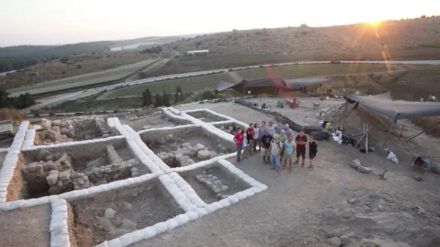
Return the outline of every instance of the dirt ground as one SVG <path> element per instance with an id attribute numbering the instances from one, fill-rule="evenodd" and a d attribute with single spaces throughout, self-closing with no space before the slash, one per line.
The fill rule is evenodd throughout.
<path id="1" fill-rule="evenodd" d="M 77 241 L 76 245 L 82 247 L 93 246 L 106 240 L 110 240 L 129 232 L 146 227 L 173 217 L 183 212 L 182 211 L 158 181 L 151 181 L 131 188 L 103 193 L 93 197 L 81 200 L 71 201 L 74 217 L 74 224 L 70 226 L 73 231 Z M 111 208 L 115 212 L 113 217 L 106 217 L 106 211 Z"/>
<path id="2" fill-rule="evenodd" d="M 122 124 L 126 124 L 130 126 L 132 128 L 137 131 L 144 130 L 142 129 L 156 128 L 172 126 L 176 126 L 186 124 L 191 124 L 188 121 L 171 119 L 167 117 L 160 111 L 147 115 L 149 116 L 145 117 L 147 116 L 126 116 L 120 117 L 120 120 Z"/>
<path id="3" fill-rule="evenodd" d="M 231 195 L 249 188 L 249 185 L 237 177 L 227 172 L 221 167 L 217 164 L 218 165 L 211 166 L 207 168 L 202 168 L 185 172 L 180 174 L 192 187 L 201 198 L 201 199 L 207 203 L 211 203 L 219 200 L 223 198 L 216 197 L 215 193 L 211 190 L 205 185 L 201 184 L 196 178 L 196 176 L 201 174 L 204 171 L 217 177 L 222 183 L 228 187 L 227 191 L 225 192 L 227 195 Z"/>
<path id="4" fill-rule="evenodd" d="M 50 246 L 50 235 L 49 231 L 51 211 L 51 207 L 48 203 L 40 206 L 7 212 L 0 212 L 0 232 L 1 246 Z"/>
<path id="5" fill-rule="evenodd" d="M 319 149 L 314 169 L 295 167 L 291 171 L 283 170 L 279 174 L 263 164 L 259 153 L 237 164 L 239 168 L 269 187 L 266 191 L 227 208 L 215 212 L 172 231 L 132 246 L 294 246 L 339 246 L 340 242 L 346 246 L 440 246 L 440 194 L 438 190 L 440 182 L 439 175 L 429 172 L 424 173 L 422 182 L 416 181 L 413 177 L 421 174 L 410 166 L 412 154 L 403 152 L 398 165 L 386 160 L 381 153 L 364 154 L 348 145 L 342 145 L 329 141 L 318 142 Z M 180 109 L 209 108 L 247 122 L 251 119 L 268 120 L 267 116 L 241 106 L 225 107 L 228 103 L 217 104 L 187 105 Z M 374 171 L 370 174 L 363 174 L 349 166 L 352 159 L 357 159 Z M 437 145 L 438 139 L 427 137 L 423 139 L 425 146 Z M 379 176 L 384 169 L 388 170 L 383 181 Z M 294 114 L 291 120 L 298 121 L 300 115 Z M 309 118 L 310 123 L 316 121 Z M 232 157 L 231 162 L 236 163 Z"/>

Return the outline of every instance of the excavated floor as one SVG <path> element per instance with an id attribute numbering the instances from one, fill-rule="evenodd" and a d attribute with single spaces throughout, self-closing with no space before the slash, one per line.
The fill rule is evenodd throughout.
<path id="1" fill-rule="evenodd" d="M 78 247 L 94 246 L 106 240 L 110 240 L 126 233 L 130 232 L 150 226 L 173 217 L 183 212 L 171 196 L 157 179 L 132 187 L 101 193 L 89 198 L 70 202 L 73 210 L 73 224 L 68 227 L 73 230 L 77 243 Z"/>

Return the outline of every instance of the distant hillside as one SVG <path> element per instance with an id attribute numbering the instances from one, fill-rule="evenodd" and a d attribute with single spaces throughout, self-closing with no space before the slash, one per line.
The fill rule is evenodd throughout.
<path id="1" fill-rule="evenodd" d="M 43 46 L 36 45 L 16 46 L 6 47 L 0 48 L 0 72 L 2 72 L 21 69 L 41 62 L 45 62 L 54 59 L 76 55 L 91 55 L 112 50 L 141 49 L 176 41 L 185 37 L 193 37 L 189 35 L 184 36 L 149 37 L 125 40 L 88 42 L 74 44 Z"/>
<path id="2" fill-rule="evenodd" d="M 169 44 L 168 48 L 184 53 L 189 50 L 200 49 L 210 49 L 211 56 L 264 55 L 277 55 L 286 60 L 337 60 L 348 59 L 353 60 L 357 59 L 362 60 L 383 59 L 383 54 L 389 59 L 440 59 L 440 16 L 413 19 L 382 22 L 376 26 L 369 24 L 359 24 L 325 27 L 291 27 L 270 29 L 240 30 L 235 30 L 228 32 L 203 35 L 193 38 L 180 40 Z"/>
<path id="3" fill-rule="evenodd" d="M 102 41 L 98 42 L 92 42 L 54 46 L 17 46 L 0 48 L 0 72 L 19 69 L 41 62 L 61 57 L 79 54 L 88 53 L 107 51 L 112 43 L 111 41 Z"/>

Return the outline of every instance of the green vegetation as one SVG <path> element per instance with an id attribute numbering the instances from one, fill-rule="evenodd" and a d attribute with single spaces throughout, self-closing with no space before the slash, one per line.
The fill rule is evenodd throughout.
<path id="1" fill-rule="evenodd" d="M 291 79 L 305 77 L 323 76 L 339 74 L 348 74 L 367 73 L 381 71 L 386 71 L 386 66 L 379 64 L 305 64 L 299 65 L 284 66 L 263 68 L 239 71 L 236 72 L 243 77 L 249 80 L 257 79 L 266 78 L 270 76 L 277 76 L 281 77 L 285 79 Z"/>
<path id="2" fill-rule="evenodd" d="M 106 41 L 100 42 L 92 42 L 55 46 L 17 46 L 0 48 L 0 72 L 20 69 L 34 64 L 52 59 L 83 53 L 90 53 L 104 51 L 108 51 L 110 46 L 114 42 Z"/>
<path id="3" fill-rule="evenodd" d="M 142 95 L 143 101 L 143 106 L 149 107 L 152 103 L 152 96 L 149 90 L 150 89 L 146 89 L 143 93 Z"/>
<path id="4" fill-rule="evenodd" d="M 424 47 L 436 48 L 440 48 L 440 42 L 435 43 L 426 44 L 420 45 Z"/>
<path id="5" fill-rule="evenodd" d="M 11 89 L 10 92 L 15 94 L 20 93 L 29 93 L 33 95 L 44 94 L 61 91 L 69 89 L 83 87 L 108 82 L 117 81 L 122 79 L 136 72 L 154 62 L 156 60 L 146 60 L 136 63 L 122 66 L 98 72 L 84 74 L 51 81 L 35 84 L 28 86 L 17 88 Z"/>
<path id="6" fill-rule="evenodd" d="M 22 109 L 32 105 L 35 104 L 35 101 L 30 94 L 26 93 L 27 94 L 22 94 L 17 97 L 9 97 L 8 93 L 3 89 L 0 88 L 0 108 L 9 107 L 13 107 L 18 109 Z"/>
<path id="7" fill-rule="evenodd" d="M 144 53 L 151 54 L 160 53 L 162 51 L 162 47 L 158 46 L 156 46 L 154 47 L 145 49 L 140 51 L 140 53 Z"/>
<path id="8" fill-rule="evenodd" d="M 181 101 L 182 101 L 183 97 L 183 92 L 181 87 L 179 86 L 177 86 L 176 88 L 175 97 L 175 101 L 173 102 L 177 103 Z"/>

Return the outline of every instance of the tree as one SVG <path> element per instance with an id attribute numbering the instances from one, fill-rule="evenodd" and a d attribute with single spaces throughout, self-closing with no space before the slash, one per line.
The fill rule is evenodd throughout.
<path id="1" fill-rule="evenodd" d="M 152 97 L 150 92 L 148 88 L 143 92 L 142 96 L 143 98 L 143 106 L 150 106 L 152 103 Z"/>
<path id="2" fill-rule="evenodd" d="M 162 96 L 163 101 L 163 105 L 167 106 L 167 107 L 171 105 L 170 102 L 169 96 L 166 92 L 164 88 L 163 90 L 163 98 Z"/>
<path id="3" fill-rule="evenodd" d="M 175 100 L 174 102 L 176 103 L 182 100 L 183 98 L 183 94 L 182 90 L 180 86 L 177 86 L 176 89 L 175 96 Z"/>
<path id="4" fill-rule="evenodd" d="M 163 105 L 162 96 L 160 94 L 156 94 L 155 96 L 155 100 L 154 105 L 156 107 L 162 106 Z"/>
<path id="5" fill-rule="evenodd" d="M 0 89 L 0 107 L 4 107 L 7 106 L 8 101 L 8 97 L 9 95 L 7 91 L 5 89 L 1 88 Z"/>

